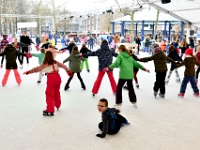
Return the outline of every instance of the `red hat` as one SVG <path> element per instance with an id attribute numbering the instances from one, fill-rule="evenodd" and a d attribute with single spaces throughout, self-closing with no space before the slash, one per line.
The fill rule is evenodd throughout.
<path id="1" fill-rule="evenodd" d="M 192 48 L 188 48 L 187 50 L 186 48 L 185 54 L 188 55 L 192 55 L 193 53 L 193 49 Z"/>

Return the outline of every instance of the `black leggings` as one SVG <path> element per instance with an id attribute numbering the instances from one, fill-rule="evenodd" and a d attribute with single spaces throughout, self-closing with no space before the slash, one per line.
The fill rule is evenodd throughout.
<path id="1" fill-rule="evenodd" d="M 118 119 L 118 121 L 116 123 L 116 128 L 113 130 L 109 130 L 108 128 L 108 133 L 106 133 L 112 135 L 118 133 L 120 129 L 122 124 L 125 123 L 126 123 L 127 119 L 126 121 L 126 117 L 125 119 L 122 115 L 119 114 L 116 114 L 116 115 Z M 103 122 L 100 122 L 99 124 L 99 128 L 102 132 L 103 128 Z"/>
<path id="2" fill-rule="evenodd" d="M 79 80 L 80 80 L 82 88 L 83 87 L 85 87 L 85 85 L 82 78 L 81 77 L 80 72 L 78 72 L 76 73 Z M 69 78 L 66 84 L 66 86 L 69 86 L 70 83 L 73 78 L 75 72 L 74 71 L 72 77 Z"/>
<path id="3" fill-rule="evenodd" d="M 200 69 L 200 67 L 198 67 L 198 69 L 196 71 L 196 78 L 197 80 L 199 75 Z"/>
<path id="4" fill-rule="evenodd" d="M 116 99 L 116 104 L 121 104 L 122 102 L 122 88 L 127 81 L 128 95 L 129 93 L 129 100 L 134 103 L 137 101 L 137 100 L 133 86 L 132 80 L 119 79 L 117 86 Z"/>
<path id="5" fill-rule="evenodd" d="M 22 53 L 26 53 L 24 52 L 28 53 L 28 47 L 22 47 Z M 21 61 L 23 65 L 23 61 L 24 57 L 22 54 Z M 27 57 L 26 56 L 27 64 L 29 64 L 29 58 Z"/>

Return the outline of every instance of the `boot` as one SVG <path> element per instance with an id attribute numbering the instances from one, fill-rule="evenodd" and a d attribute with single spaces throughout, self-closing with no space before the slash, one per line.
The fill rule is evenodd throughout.
<path id="1" fill-rule="evenodd" d="M 180 93 L 179 92 L 178 97 L 183 98 L 184 97 L 184 93 Z"/>
<path id="2" fill-rule="evenodd" d="M 83 90 L 87 90 L 86 89 L 85 85 L 82 85 Z"/>
<path id="3" fill-rule="evenodd" d="M 54 116 L 54 113 L 47 112 L 45 109 L 43 112 L 44 117 L 45 116 Z"/>
<path id="4" fill-rule="evenodd" d="M 137 108 L 138 108 L 137 103 L 135 102 L 133 102 L 134 107 Z"/>
<path id="5" fill-rule="evenodd" d="M 199 97 L 199 91 L 198 93 L 194 93 L 195 98 L 196 97 Z"/>
<path id="6" fill-rule="evenodd" d="M 158 93 L 159 92 L 155 92 L 154 90 L 154 95 L 155 99 L 157 95 Z"/>
<path id="7" fill-rule="evenodd" d="M 160 94 L 158 95 L 162 98 L 166 97 L 165 96 L 165 94 L 158 93 Z"/>
<path id="8" fill-rule="evenodd" d="M 64 88 L 65 91 L 69 89 L 70 88 L 67 83 Z"/>

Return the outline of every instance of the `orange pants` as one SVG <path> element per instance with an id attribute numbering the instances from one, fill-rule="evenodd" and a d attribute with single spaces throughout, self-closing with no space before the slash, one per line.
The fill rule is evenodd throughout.
<path id="1" fill-rule="evenodd" d="M 6 85 L 8 79 L 11 69 L 7 69 L 3 79 L 2 82 L 3 87 L 5 85 Z M 21 80 L 20 74 L 19 74 L 17 69 L 13 69 L 16 81 L 19 85 L 20 85 L 22 81 Z"/>
<path id="2" fill-rule="evenodd" d="M 60 108 L 61 103 L 60 90 L 61 79 L 59 74 L 57 73 L 51 73 L 47 74 L 47 82 L 46 93 L 45 91 L 46 95 L 46 105 L 47 103 L 46 111 L 49 112 L 53 113 L 54 111 L 54 107 L 59 108 Z"/>

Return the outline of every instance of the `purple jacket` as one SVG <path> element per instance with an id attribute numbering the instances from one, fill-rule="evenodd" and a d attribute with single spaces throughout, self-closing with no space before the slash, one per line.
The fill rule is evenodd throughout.
<path id="1" fill-rule="evenodd" d="M 0 45 L 0 49 L 3 50 L 4 47 L 9 43 L 7 39 L 8 37 L 9 36 L 5 34 L 4 33 L 3 38 Z"/>

